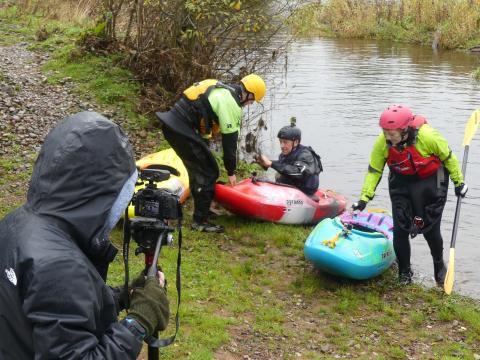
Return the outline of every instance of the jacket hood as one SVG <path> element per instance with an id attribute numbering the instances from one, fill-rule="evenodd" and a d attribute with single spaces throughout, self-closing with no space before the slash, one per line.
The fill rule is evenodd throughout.
<path id="1" fill-rule="evenodd" d="M 35 164 L 28 192 L 25 208 L 35 214 L 55 217 L 66 223 L 79 247 L 94 262 L 110 262 L 117 251 L 108 239 L 107 220 L 111 208 L 123 186 L 136 169 L 131 145 L 120 127 L 98 113 L 92 112 L 81 112 L 63 119 L 47 136 Z"/>

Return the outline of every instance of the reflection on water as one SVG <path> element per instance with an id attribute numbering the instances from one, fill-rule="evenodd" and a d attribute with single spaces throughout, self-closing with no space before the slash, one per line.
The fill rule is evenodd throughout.
<path id="1" fill-rule="evenodd" d="M 462 143 L 465 125 L 471 113 L 480 106 L 480 86 L 469 75 L 480 63 L 478 57 L 457 52 L 443 52 L 433 53 L 430 48 L 360 40 L 317 39 L 297 42 L 290 50 L 287 73 L 281 66 L 268 84 L 270 89 L 274 88 L 274 96 L 266 100 L 266 107 L 273 108 L 268 114 L 269 129 L 264 135 L 260 146 L 262 151 L 273 157 L 278 156 L 279 150 L 276 134 L 279 128 L 287 124 L 290 116 L 296 116 L 303 133 L 302 143 L 310 145 L 321 155 L 325 171 L 321 175 L 321 186 L 333 189 L 347 196 L 351 202 L 356 201 L 360 192 L 374 139 L 379 134 L 378 119 L 382 109 L 393 103 L 404 103 L 411 107 L 414 112 L 422 115 L 447 138 L 452 149 L 461 162 L 463 155 Z M 480 246 L 477 242 L 476 218 L 480 213 L 480 133 L 473 139 L 470 149 L 466 180 L 470 188 L 467 199 L 463 203 L 456 249 L 456 291 L 480 298 L 479 274 L 476 268 L 480 254 Z M 421 235 L 412 241 L 412 264 L 419 279 L 428 284 L 433 284 L 433 267 L 427 244 Z M 442 223 L 445 253 L 447 259 L 455 205 L 452 185 Z M 371 206 L 390 208 L 386 181 L 388 170 L 386 169 Z"/>

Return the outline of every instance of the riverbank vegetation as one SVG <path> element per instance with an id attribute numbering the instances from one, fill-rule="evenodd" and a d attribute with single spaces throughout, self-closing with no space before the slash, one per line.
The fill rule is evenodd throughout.
<path id="1" fill-rule="evenodd" d="M 474 70 L 473 77 L 478 81 L 480 81 L 480 66 L 475 72 Z"/>
<path id="2" fill-rule="evenodd" d="M 478 301 L 457 295 L 447 296 L 437 289 L 428 289 L 419 284 L 400 288 L 396 280 L 396 269 L 391 269 L 381 276 L 369 281 L 351 281 L 328 276 L 317 271 L 303 257 L 303 243 L 313 227 L 286 226 L 246 220 L 224 213 L 216 221 L 227 228 L 227 234 L 198 234 L 189 230 L 192 209 L 190 200 L 185 209 L 184 243 L 182 269 L 182 302 L 180 316 L 180 332 L 175 344 L 161 351 L 162 359 L 331 359 L 335 358 L 384 359 L 427 359 L 480 358 L 480 305 Z M 56 14 L 56 7 L 43 8 L 44 2 L 23 1 L 18 3 L 37 15 L 26 14 L 11 1 L 0 1 L 0 46 L 9 46 L 23 41 L 33 51 L 52 55 L 43 69 L 49 82 L 62 86 L 66 83 L 72 83 L 80 96 L 93 96 L 94 109 L 123 104 L 131 111 L 132 118 L 143 116 L 146 99 L 143 80 L 135 71 L 123 68 L 136 53 L 127 54 L 98 46 L 97 39 L 91 40 L 98 22 L 91 22 L 91 10 L 72 11 L 73 17 Z M 31 169 L 22 169 L 16 156 L 21 153 L 23 143 L 18 140 L 15 156 L 2 158 L 0 162 L 0 185 L 16 184 L 13 191 L 0 191 L 0 217 L 23 202 Z M 161 263 L 169 281 L 168 292 L 174 314 L 176 306 L 175 280 L 176 248 L 162 249 Z M 123 277 L 122 259 L 119 253 L 109 272 L 109 284 L 120 285 Z M 138 273 L 144 264 L 141 256 L 135 256 L 131 250 L 131 275 Z M 121 248 L 121 229 L 115 229 L 111 238 Z M 127 34 L 120 31 L 112 42 L 122 50 L 119 40 Z M 84 40 L 79 49 L 70 43 L 79 37 Z M 174 332 L 173 314 L 165 335 Z M 11 79 L 0 73 L 0 85 Z M 130 131 L 133 142 L 138 135 L 144 142 L 144 136 Z M 9 136 L 14 137 L 16 127 L 9 128 Z M 79 0 L 76 5 L 94 3 Z M 66 2 L 59 1 L 55 6 L 63 6 Z M 158 97 L 170 99 L 171 94 Z M 168 62 L 162 65 L 166 68 L 172 64 Z M 88 28 L 89 36 L 82 36 Z"/>
<path id="3" fill-rule="evenodd" d="M 311 2 L 299 9 L 291 18 L 289 22 L 295 33 L 300 36 L 322 36 L 352 38 L 363 38 L 385 40 L 410 43 L 430 46 L 435 49 L 454 49 L 467 50 L 476 46 L 480 46 L 480 2 L 472 0 L 434 0 L 430 1 L 414 0 L 401 0 L 397 1 L 381 0 L 377 1 L 355 0 L 327 0 Z M 480 79 L 480 67 L 473 75 L 475 79 Z"/>
<path id="4" fill-rule="evenodd" d="M 284 27 L 283 19 L 289 16 L 295 7 L 290 0 L 275 1 L 247 0 L 240 2 L 229 0 L 176 0 L 172 1 L 118 0 L 83 0 L 75 1 L 53 0 L 21 0 L 11 1 L 21 13 L 38 20 L 35 33 L 45 46 L 55 43 L 59 33 L 65 35 L 65 30 L 56 25 L 59 21 L 83 26 L 83 30 L 76 40 L 75 49 L 71 48 L 55 51 L 57 59 L 66 63 L 78 62 L 91 55 L 114 56 L 114 63 L 129 69 L 141 85 L 141 113 L 147 114 L 164 109 L 171 104 L 177 94 L 197 80 L 211 77 L 233 82 L 250 72 L 263 73 L 281 53 L 285 44 L 272 44 L 272 38 Z"/>
<path id="5" fill-rule="evenodd" d="M 317 34 L 350 38 L 369 38 L 414 43 L 424 45 L 432 45 L 439 48 L 448 49 L 467 49 L 475 45 L 480 45 L 480 2 L 470 0 L 434 0 L 430 1 L 412 0 L 389 1 L 383 0 L 378 1 L 354 0 L 329 0 L 313 2 L 300 9 L 292 19 L 293 28 L 298 34 L 305 35 Z"/>
<path id="6" fill-rule="evenodd" d="M 51 59 L 45 66 L 50 84 L 73 80 L 79 85 L 78 90 L 82 93 L 94 97 L 99 103 L 114 107 L 129 120 L 124 125 L 129 130 L 144 133 L 146 144 L 154 144 L 160 136 L 153 114 L 157 111 L 163 111 L 171 106 L 180 92 L 199 79 L 215 78 L 228 82 L 235 82 L 248 73 L 255 72 L 262 75 L 284 56 L 289 37 L 282 36 L 281 41 L 273 41 L 277 33 L 285 28 L 284 20 L 297 8 L 294 0 L 273 1 L 245 0 L 240 2 L 228 0 L 176 0 L 167 2 L 158 0 L 81 0 L 77 1 L 51 0 L 0 0 L 2 14 L 11 20 L 4 43 L 8 43 L 8 37 L 22 36 L 25 40 L 35 40 L 35 48 L 51 52 Z M 245 121 L 246 129 L 256 126 L 264 110 L 257 107 Z M 107 74 L 99 78 L 97 74 Z"/>

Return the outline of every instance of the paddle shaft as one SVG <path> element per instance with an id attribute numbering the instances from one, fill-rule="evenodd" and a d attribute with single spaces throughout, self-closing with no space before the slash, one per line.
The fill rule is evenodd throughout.
<path id="1" fill-rule="evenodd" d="M 457 197 L 457 202 L 454 219 L 452 234 L 451 243 L 450 248 L 454 248 L 455 246 L 456 237 L 458 228 L 459 219 L 461 206 L 461 200 L 462 198 L 459 194 Z M 466 168 L 467 164 L 468 157 L 469 145 L 465 145 L 463 160 L 462 165 L 462 173 L 465 181 Z"/>

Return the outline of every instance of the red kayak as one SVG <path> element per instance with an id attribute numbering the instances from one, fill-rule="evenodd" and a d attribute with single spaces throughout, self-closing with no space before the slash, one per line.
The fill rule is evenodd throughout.
<path id="1" fill-rule="evenodd" d="M 286 224 L 315 224 L 327 217 L 333 218 L 345 211 L 346 201 L 345 197 L 330 190 L 324 190 L 320 189 L 314 194 L 318 197 L 319 201 L 313 200 L 297 188 L 291 186 L 257 180 L 245 179 L 233 187 L 231 186 L 217 183 L 215 187 L 215 201 L 232 213 L 245 217 Z"/>

